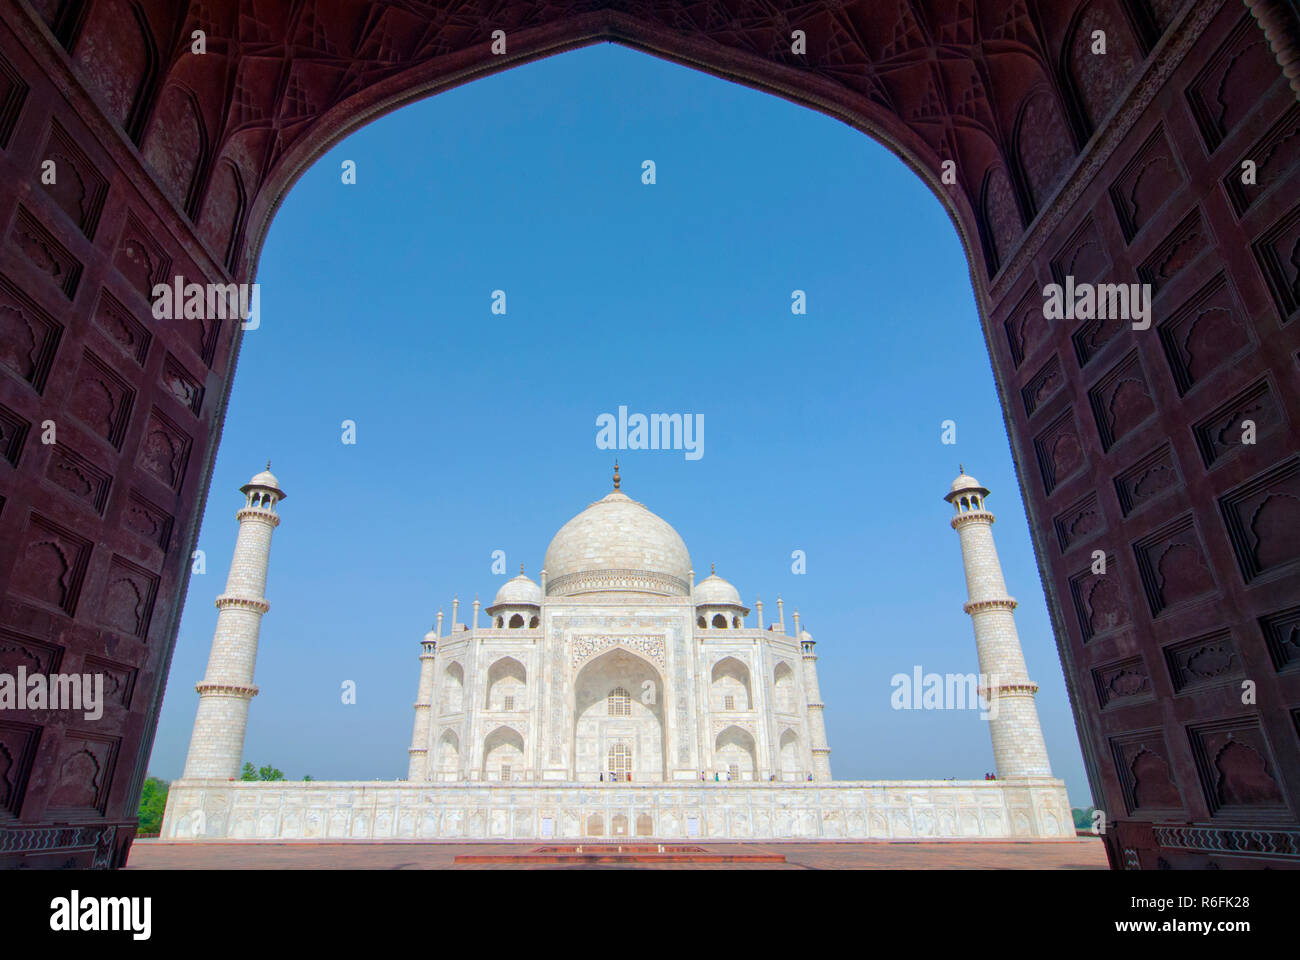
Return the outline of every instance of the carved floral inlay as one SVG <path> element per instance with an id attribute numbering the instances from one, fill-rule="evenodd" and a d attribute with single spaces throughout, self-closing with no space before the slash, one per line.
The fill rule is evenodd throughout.
<path id="1" fill-rule="evenodd" d="M 665 638 L 661 635 L 586 635 L 573 637 L 570 650 L 571 664 L 575 669 L 593 658 L 615 647 L 622 648 L 647 659 L 662 668 L 666 667 Z"/>

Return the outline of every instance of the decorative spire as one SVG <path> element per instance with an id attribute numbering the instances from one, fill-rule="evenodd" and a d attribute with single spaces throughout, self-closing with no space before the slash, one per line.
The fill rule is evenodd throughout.
<path id="1" fill-rule="evenodd" d="M 715 565 L 712 561 L 711 564 L 711 572 L 710 576 L 715 575 L 716 571 L 715 570 Z"/>
<path id="2" fill-rule="evenodd" d="M 964 464 L 959 464 L 959 474 L 965 474 L 964 468 Z"/>
<path id="3" fill-rule="evenodd" d="M 266 470 L 270 472 L 271 466 L 271 460 L 268 458 L 266 465 Z"/>
<path id="4" fill-rule="evenodd" d="M 524 562 L 521 561 L 520 566 L 520 575 L 524 575 Z"/>
<path id="5" fill-rule="evenodd" d="M 613 479 L 613 486 L 615 491 L 620 490 L 620 482 L 619 465 L 616 458 Z"/>

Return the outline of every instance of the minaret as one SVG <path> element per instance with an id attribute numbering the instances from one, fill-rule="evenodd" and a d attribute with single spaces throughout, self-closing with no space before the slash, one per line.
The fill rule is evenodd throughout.
<path id="1" fill-rule="evenodd" d="M 992 534 L 995 517 L 983 505 L 989 492 L 962 469 L 945 498 L 957 511 L 950 524 L 959 533 L 969 600 L 963 608 L 972 618 L 981 675 L 980 686 L 988 703 L 988 716 L 998 779 L 1052 776 L 1035 704 L 1036 685 L 1029 678 L 1014 620 L 1015 601 L 1007 593 Z"/>
<path id="2" fill-rule="evenodd" d="M 816 668 L 815 641 L 806 630 L 798 634 L 802 654 L 804 685 L 808 708 L 810 744 L 813 768 L 812 773 L 814 781 L 830 781 L 832 777 L 829 760 L 830 753 L 824 721 L 824 704 L 821 698 Z"/>
<path id="3" fill-rule="evenodd" d="M 440 610 L 438 618 L 438 626 L 426 634 L 421 642 L 420 670 L 415 709 L 414 725 L 407 780 L 411 782 L 430 780 L 430 768 L 428 762 L 428 746 L 434 694 L 436 647 L 442 619 Z"/>
<path id="4" fill-rule="evenodd" d="M 264 598 L 272 533 L 280 522 L 275 506 L 285 497 L 267 463 L 267 470 L 256 475 L 240 489 L 246 498 L 244 507 L 238 511 L 239 530 L 225 590 L 214 602 L 219 612 L 206 674 L 196 686 L 200 699 L 183 778 L 231 779 L 239 777 L 250 701 L 259 692 L 253 681 L 261 619 L 270 607 Z"/>

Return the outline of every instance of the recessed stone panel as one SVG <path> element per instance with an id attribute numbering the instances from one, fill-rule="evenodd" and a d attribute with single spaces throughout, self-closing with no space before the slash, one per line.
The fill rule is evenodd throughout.
<path id="1" fill-rule="evenodd" d="M 1183 800 L 1173 772 L 1169 751 L 1162 732 L 1157 729 L 1137 732 L 1110 739 L 1111 749 L 1128 814 L 1140 814 L 1146 817 L 1183 812 Z"/>
<path id="2" fill-rule="evenodd" d="M 1252 444 L 1276 432 L 1285 425 L 1284 416 L 1267 380 L 1260 380 L 1195 424 L 1193 430 L 1203 461 L 1207 467 L 1243 449 L 1248 439 Z"/>
<path id="3" fill-rule="evenodd" d="M 108 188 L 108 181 L 93 165 L 84 152 L 78 147 L 57 120 L 52 120 L 44 147 L 37 159 L 36 180 L 88 239 L 93 239 Z M 52 174 L 53 183 L 45 174 L 48 169 Z M 53 168 L 44 167 L 47 162 L 53 162 Z"/>
<path id="4" fill-rule="evenodd" d="M 1216 584 L 1191 515 L 1186 515 L 1169 523 L 1135 543 L 1133 548 L 1152 616 L 1158 617 L 1170 609 L 1210 596 L 1216 592 Z"/>
<path id="5" fill-rule="evenodd" d="M 1266 195 L 1290 174 L 1300 167 L 1300 104 L 1293 104 L 1277 123 L 1235 163 L 1223 180 L 1225 190 L 1239 216 L 1260 198 Z M 1255 163 L 1255 183 L 1245 185 L 1242 181 L 1244 161 Z"/>
<path id="6" fill-rule="evenodd" d="M 166 552 L 168 548 L 174 520 L 169 513 L 150 501 L 138 491 L 133 489 L 129 493 L 127 506 L 123 512 L 122 524 L 125 528 Z"/>
<path id="7" fill-rule="evenodd" d="M 1229 818 L 1271 820 L 1290 815 L 1269 745 L 1256 717 L 1244 717 L 1191 726 L 1188 732 L 1203 791 L 1212 816 Z"/>
<path id="8" fill-rule="evenodd" d="M 1221 272 L 1195 294 L 1166 321 L 1158 326 L 1161 342 L 1180 396 L 1215 371 L 1226 366 L 1252 347 L 1254 342 L 1244 312 L 1225 274 Z"/>
<path id="9" fill-rule="evenodd" d="M 151 413 L 140 452 L 138 463 L 143 470 L 171 489 L 178 490 L 183 481 L 192 442 L 190 437 L 173 422 L 155 408 Z"/>
<path id="10" fill-rule="evenodd" d="M 70 301 L 74 297 L 82 271 L 82 265 L 60 241 L 27 209 L 21 206 L 9 236 L 9 245 L 26 259 L 39 273 L 44 274 L 55 287 Z"/>
<path id="11" fill-rule="evenodd" d="M 1070 578 L 1070 589 L 1084 641 L 1088 642 L 1126 627 L 1132 620 L 1124 586 L 1119 578 L 1116 557 L 1107 555 L 1105 573 L 1093 573 L 1091 567 Z"/>
<path id="12" fill-rule="evenodd" d="M 144 639 L 147 635 L 158 586 L 158 578 L 151 572 L 119 556 L 113 556 L 99 614 L 99 623 L 123 635 Z"/>
<path id="13" fill-rule="evenodd" d="M 75 614 L 92 547 L 90 541 L 40 515 L 33 514 L 14 562 L 10 585 L 11 591 L 56 608 L 70 616 Z"/>
<path id="14" fill-rule="evenodd" d="M 1175 692 L 1181 693 L 1207 686 L 1232 682 L 1244 676 L 1244 666 L 1231 630 L 1223 629 L 1168 645 L 1163 650 Z"/>
<path id="15" fill-rule="evenodd" d="M 23 293 L 18 285 L 4 277 L 0 277 L 0 367 L 28 383 L 39 393 L 43 391 L 63 330 L 62 326 Z"/>
<path id="16" fill-rule="evenodd" d="M 1046 492 L 1050 495 L 1059 485 L 1081 471 L 1086 464 L 1086 458 L 1072 410 L 1067 409 L 1050 424 L 1034 441 L 1035 451 Z"/>
<path id="17" fill-rule="evenodd" d="M 41 729 L 38 725 L 0 718 L 0 821 L 16 817 L 20 814 L 31 768 L 40 738 Z"/>
<path id="18" fill-rule="evenodd" d="M 1102 709 L 1114 706 L 1121 706 L 1150 701 L 1154 696 L 1154 688 L 1143 658 L 1139 656 L 1093 668 L 1092 674 L 1099 702 Z"/>
<path id="19" fill-rule="evenodd" d="M 1080 542 L 1092 539 L 1106 529 L 1105 518 L 1101 511 L 1095 491 L 1054 518 L 1053 524 L 1061 551 L 1066 552 Z"/>
<path id="20" fill-rule="evenodd" d="M 1183 177 L 1175 158 L 1175 154 L 1161 127 L 1157 127 L 1111 185 L 1110 197 L 1126 239 L 1131 242 L 1136 234 L 1147 224 L 1183 184 Z"/>
<path id="21" fill-rule="evenodd" d="M 1266 642 L 1275 667 L 1279 671 L 1295 669 L 1300 666 L 1300 606 L 1295 606 L 1260 618 L 1259 625 Z"/>
<path id="22" fill-rule="evenodd" d="M 1300 308 L 1300 206 L 1297 206 L 1280 221 L 1264 233 L 1253 245 L 1255 256 L 1267 281 L 1281 319 L 1284 323 L 1293 320 Z"/>
<path id="23" fill-rule="evenodd" d="M 94 314 L 94 322 L 108 337 L 111 341 L 139 365 L 143 366 L 147 355 L 152 335 L 146 327 L 132 315 L 130 311 L 106 290 L 102 290 Z"/>
<path id="24" fill-rule="evenodd" d="M 98 514 L 102 515 L 108 500 L 111 483 L 111 475 L 62 443 L 56 443 L 51 451 L 46 471 L 46 477 L 52 483 L 89 507 Z"/>
<path id="25" fill-rule="evenodd" d="M 52 770 L 53 786 L 48 802 L 48 809 L 89 812 L 103 814 L 111 785 L 120 742 L 119 738 L 88 732 L 69 731 L 64 736 Z"/>
<path id="26" fill-rule="evenodd" d="M 1281 78 L 1281 73 L 1263 32 L 1250 14 L 1246 13 L 1188 88 L 1186 95 L 1206 145 L 1211 152 L 1247 117 L 1256 109 L 1263 95 L 1273 83 Z"/>
<path id="27" fill-rule="evenodd" d="M 1058 356 L 1053 356 L 1026 384 L 1021 391 L 1026 413 L 1031 416 L 1040 408 L 1042 404 L 1060 392 L 1066 383 Z"/>
<path id="28" fill-rule="evenodd" d="M 24 418 L 7 407 L 0 405 L 0 457 L 12 466 L 17 467 L 30 425 Z"/>
<path id="29" fill-rule="evenodd" d="M 134 390 L 103 361 L 88 351 L 84 351 L 78 374 L 67 398 L 67 410 L 100 437 L 108 441 L 115 448 L 120 448 L 131 417 L 135 395 Z"/>
<path id="30" fill-rule="evenodd" d="M 1249 583 L 1262 576 L 1291 567 L 1300 559 L 1300 494 L 1300 458 L 1292 458 L 1235 489 L 1220 499 L 1220 508 L 1244 579 Z"/>
<path id="31" fill-rule="evenodd" d="M 1210 247 L 1212 243 L 1199 212 L 1195 210 L 1181 222 L 1137 268 L 1140 281 L 1151 285 L 1153 298 L 1166 286 L 1183 272 L 1202 252 Z"/>
<path id="32" fill-rule="evenodd" d="M 1157 410 L 1135 350 L 1123 359 L 1100 381 L 1089 392 L 1089 398 L 1097 425 L 1103 449 L 1109 450 L 1119 441 L 1142 425 Z"/>

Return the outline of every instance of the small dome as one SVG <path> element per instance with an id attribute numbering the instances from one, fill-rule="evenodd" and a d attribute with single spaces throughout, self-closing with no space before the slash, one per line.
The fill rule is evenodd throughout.
<path id="1" fill-rule="evenodd" d="M 958 495 L 969 492 L 978 493 L 982 496 L 987 496 L 989 492 L 987 488 L 983 487 L 975 478 L 965 473 L 963 469 L 953 482 L 945 499 L 951 502 Z"/>
<path id="2" fill-rule="evenodd" d="M 266 469 L 254 475 L 240 490 L 245 493 L 255 488 L 269 489 L 275 491 L 279 499 L 284 499 L 286 495 L 280 487 L 278 479 L 270 470 L 270 462 L 268 461 Z"/>
<path id="3" fill-rule="evenodd" d="M 802 642 L 816 643 L 815 641 L 810 633 L 806 630 L 801 630 L 798 639 Z"/>
<path id="4" fill-rule="evenodd" d="M 493 607 L 504 605 L 540 605 L 542 597 L 541 587 L 525 575 L 521 573 L 503 584 L 495 596 Z"/>
<path id="5" fill-rule="evenodd" d="M 729 582 L 715 574 L 709 576 L 695 585 L 694 594 L 696 605 L 726 605 L 741 606 L 741 598 L 735 587 Z"/>

